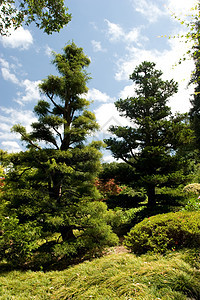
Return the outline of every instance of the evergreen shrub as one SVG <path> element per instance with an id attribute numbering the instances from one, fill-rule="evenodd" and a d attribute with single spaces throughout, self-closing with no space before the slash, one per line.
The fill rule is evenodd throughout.
<path id="1" fill-rule="evenodd" d="M 164 253 L 168 250 L 174 250 L 184 248 L 195 248 L 200 247 L 200 212 L 194 212 L 180 211 L 180 212 L 161 214 L 147 218 L 142 221 L 134 226 L 125 238 L 124 242 L 127 248 L 132 249 L 130 250 L 137 254 L 142 254 L 150 251 Z"/>
<path id="2" fill-rule="evenodd" d="M 14 266 L 20 266 L 29 260 L 32 254 L 40 245 L 36 242 L 40 237 L 41 229 L 35 221 L 24 223 L 26 224 L 19 224 L 19 220 L 13 216 L 9 217 L 5 217 L 1 216 L 0 219 L 0 261 L 4 259 L 9 263 L 10 263 Z"/>
<path id="3" fill-rule="evenodd" d="M 192 197 L 194 198 L 189 199 L 189 200 L 182 210 L 185 211 L 197 211 L 199 210 L 200 212 L 200 199 L 198 198 Z"/>

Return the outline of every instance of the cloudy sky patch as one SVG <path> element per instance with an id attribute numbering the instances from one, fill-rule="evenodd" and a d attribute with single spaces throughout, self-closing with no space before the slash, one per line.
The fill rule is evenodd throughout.
<path id="1" fill-rule="evenodd" d="M 0 41 L 5 48 L 18 48 L 22 50 L 28 50 L 29 48 L 33 43 L 33 38 L 29 30 L 21 27 L 16 30 L 10 30 L 10 35 L 8 36 L 4 36 L 0 37 Z"/>

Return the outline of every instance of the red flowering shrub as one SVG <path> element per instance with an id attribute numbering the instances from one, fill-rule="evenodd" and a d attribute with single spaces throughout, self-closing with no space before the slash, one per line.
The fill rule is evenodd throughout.
<path id="1" fill-rule="evenodd" d="M 108 198 L 111 195 L 116 195 L 120 194 L 123 189 L 118 185 L 116 184 L 114 179 L 109 179 L 108 181 L 104 182 L 103 180 L 97 179 L 96 178 L 95 185 L 102 195 L 104 199 Z"/>
<path id="2" fill-rule="evenodd" d="M 5 177 L 0 177 L 0 190 L 4 185 L 4 183 Z"/>

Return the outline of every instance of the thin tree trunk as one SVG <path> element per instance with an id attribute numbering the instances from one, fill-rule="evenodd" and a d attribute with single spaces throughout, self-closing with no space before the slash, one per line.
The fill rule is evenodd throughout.
<path id="1" fill-rule="evenodd" d="M 149 206 L 151 207 L 156 205 L 155 194 L 155 186 L 151 185 L 149 185 L 147 189 L 148 201 L 148 206 Z"/>

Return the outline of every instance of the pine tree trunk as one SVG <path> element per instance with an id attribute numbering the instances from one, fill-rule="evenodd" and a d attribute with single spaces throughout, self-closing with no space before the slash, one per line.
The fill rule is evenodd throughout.
<path id="1" fill-rule="evenodd" d="M 153 185 L 149 185 L 147 189 L 148 202 L 148 206 L 152 207 L 156 205 L 155 194 L 155 186 Z"/>
<path id="2" fill-rule="evenodd" d="M 75 240 L 74 239 L 76 238 L 73 232 L 73 227 L 71 226 L 61 226 L 60 230 L 63 241 Z"/>

